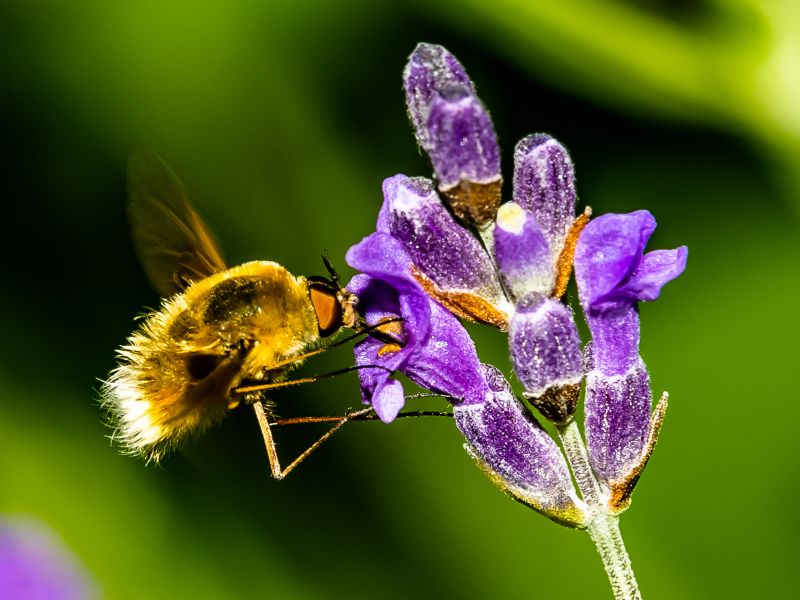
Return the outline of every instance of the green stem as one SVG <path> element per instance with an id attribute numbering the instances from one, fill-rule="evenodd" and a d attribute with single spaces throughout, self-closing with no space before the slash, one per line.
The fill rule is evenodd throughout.
<path id="1" fill-rule="evenodd" d="M 615 597 L 619 600 L 641 600 L 641 596 L 632 566 L 623 541 L 619 527 L 619 519 L 616 515 L 607 514 L 597 514 L 588 527 L 587 530 L 600 555 Z"/>
<path id="2" fill-rule="evenodd" d="M 567 425 L 558 427 L 558 431 L 566 455 L 571 467 L 583 499 L 589 506 L 594 511 L 603 504 L 602 498 L 603 494 L 599 484 L 595 477 L 589 461 L 588 454 L 580 431 L 575 421 L 571 420 Z"/>
<path id="3" fill-rule="evenodd" d="M 589 460 L 585 444 L 577 424 L 573 421 L 568 424 L 557 428 L 566 455 L 583 498 L 589 509 L 590 517 L 586 528 L 600 555 L 616 600 L 641 600 L 642 597 L 620 532 L 618 516 L 609 512 L 607 498 L 593 472 Z"/>

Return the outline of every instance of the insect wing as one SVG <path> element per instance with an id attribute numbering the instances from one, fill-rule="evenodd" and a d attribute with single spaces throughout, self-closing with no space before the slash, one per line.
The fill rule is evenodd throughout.
<path id="1" fill-rule="evenodd" d="M 190 203 L 186 189 L 180 180 L 159 156 L 147 150 L 137 149 L 132 152 L 128 164 L 128 215 L 135 249 L 147 276 L 153 286 L 162 296 L 167 297 L 183 290 L 191 283 L 227 269 L 215 239 Z"/>

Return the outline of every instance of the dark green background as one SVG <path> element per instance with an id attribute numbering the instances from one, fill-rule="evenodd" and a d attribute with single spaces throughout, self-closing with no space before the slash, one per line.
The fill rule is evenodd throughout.
<path id="1" fill-rule="evenodd" d="M 309 598 L 610 598 L 598 557 L 586 535 L 558 527 L 504 496 L 472 465 L 451 422 L 436 419 L 352 425 L 285 482 L 270 481 L 258 427 L 250 411 L 236 411 L 218 427 L 156 467 L 119 455 L 107 440 L 95 391 L 143 306 L 157 306 L 131 250 L 124 213 L 124 174 L 128 148 L 141 143 L 159 152 L 183 178 L 234 263 L 262 257 L 277 260 L 296 273 L 318 273 L 324 247 L 345 272 L 343 252 L 375 226 L 382 178 L 395 174 L 427 175 L 405 118 L 400 76 L 406 57 L 419 40 L 444 44 L 464 62 L 495 120 L 509 183 L 513 145 L 524 134 L 544 130 L 561 140 L 573 153 L 580 199 L 599 213 L 649 208 L 660 222 L 650 248 L 690 246 L 689 269 L 652 305 L 642 306 L 643 350 L 656 390 L 670 389 L 672 400 L 662 440 L 621 525 L 646 599 L 788 597 L 798 592 L 798 490 L 797 393 L 800 179 L 800 13 L 792 1 L 589 1 L 291 2 L 282 7 L 265 2 L 11 2 L 0 7 L 0 129 L 3 146 L 3 352 L 0 373 L 0 513 L 35 515 L 61 536 L 109 598 L 246 597 Z M 348 376 L 280 395 L 282 412 L 334 414 L 359 403 L 356 379 Z M 502 335 L 473 328 L 483 359 L 509 368 Z M 347 365 L 353 357 L 344 348 L 304 368 L 309 374 Z M 288 430 L 281 437 L 284 456 L 301 448 L 306 435 Z"/>

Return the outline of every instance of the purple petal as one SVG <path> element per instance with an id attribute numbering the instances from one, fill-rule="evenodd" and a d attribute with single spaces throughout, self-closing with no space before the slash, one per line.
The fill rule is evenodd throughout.
<path id="1" fill-rule="evenodd" d="M 455 423 L 467 441 L 467 450 L 477 458 L 492 479 L 516 498 L 558 520 L 577 522 L 582 520 L 581 504 L 575 495 L 567 465 L 557 445 L 515 397 L 504 378 L 492 367 L 485 365 L 487 381 L 493 385 L 484 402 L 476 404 L 461 404 L 454 407 Z"/>
<path id="2" fill-rule="evenodd" d="M 403 318 L 402 328 L 406 344 L 400 354 L 405 355 L 416 345 L 425 343 L 430 331 L 430 302 L 410 273 L 410 258 L 401 243 L 386 233 L 376 232 L 365 238 L 359 243 L 349 249 L 346 258 L 349 265 L 372 277 L 373 281 L 369 285 L 365 285 L 363 280 L 358 280 L 356 284 L 364 286 L 359 297 L 358 309 L 366 317 L 368 324 L 375 325 L 381 318 L 398 316 Z"/>
<path id="3" fill-rule="evenodd" d="M 346 263 L 353 268 L 374 277 L 388 282 L 399 289 L 405 290 L 416 286 L 410 271 L 411 259 L 402 244 L 387 233 L 377 232 L 366 237 L 360 242 L 349 249 L 346 255 Z"/>
<path id="4" fill-rule="evenodd" d="M 593 356 L 597 369 L 607 376 L 624 374 L 638 363 L 639 334 L 638 301 L 655 299 L 666 282 L 678 276 L 684 269 L 688 252 L 685 246 L 671 251 L 656 251 L 643 256 L 645 246 L 657 224 L 648 211 L 637 211 L 629 214 L 610 214 L 599 217 L 589 223 L 582 232 L 577 245 L 574 264 L 579 294 L 593 340 Z"/>
<path id="5" fill-rule="evenodd" d="M 346 260 L 350 266 L 393 288 L 396 292 L 396 297 L 384 287 L 380 298 L 363 298 L 359 295 L 359 311 L 369 317 L 371 311 L 378 313 L 392 312 L 398 309 L 404 320 L 403 329 L 407 339 L 407 345 L 423 343 L 429 332 L 430 308 L 428 298 L 421 289 L 411 273 L 411 260 L 403 245 L 389 234 L 376 231 L 348 250 Z M 397 298 L 395 303 L 389 304 L 391 298 Z M 375 324 L 378 320 L 372 321 L 368 318 L 368 323 Z M 357 284 L 364 285 L 360 279 Z"/>
<path id="6" fill-rule="evenodd" d="M 409 115 L 420 146 L 428 152 L 432 146 L 427 125 L 432 101 L 447 86 L 455 84 L 462 85 L 474 93 L 474 87 L 462 66 L 451 53 L 441 46 L 432 44 L 420 43 L 411 55 L 404 71 L 403 78 Z"/>
<path id="7" fill-rule="evenodd" d="M 516 146 L 514 155 L 515 163 L 513 190 L 513 198 L 522 207 L 533 214 L 549 242 L 555 256 L 560 252 L 564 240 L 574 221 L 576 199 L 573 164 L 565 148 L 554 139 L 544 134 L 535 134 L 522 139 Z"/>
<path id="8" fill-rule="evenodd" d="M 370 285 L 374 277 L 360 273 L 351 278 L 351 280 L 346 284 L 346 289 L 357 296 L 361 296 Z"/>
<path id="9" fill-rule="evenodd" d="M 507 202 L 499 209 L 493 237 L 494 241 L 494 252 L 498 267 L 506 285 L 516 299 L 534 292 L 549 296 L 554 283 L 555 272 L 549 244 L 533 216 L 514 202 Z"/>
<path id="10" fill-rule="evenodd" d="M 612 309 L 601 311 L 589 310 L 585 315 L 592 337 L 591 349 L 592 359 L 596 369 L 608 376 L 617 376 L 625 373 L 639 363 L 639 352 L 640 326 L 638 310 L 636 306 L 627 302 Z"/>
<path id="11" fill-rule="evenodd" d="M 14 521 L 3 520 L 0 524 L 0 596 L 6 600 L 76 600 L 95 597 L 97 591 L 84 570 L 74 557 L 53 534 L 40 523 L 31 519 L 19 519 Z"/>
<path id="12" fill-rule="evenodd" d="M 468 87 L 461 85 L 451 85 L 433 99 L 427 125 L 432 142 L 431 148 L 427 149 L 441 190 L 447 190 L 457 185 L 462 181 L 477 183 L 490 183 L 500 179 L 500 160 L 498 144 L 491 120 L 486 110 L 480 101 Z"/>
<path id="13" fill-rule="evenodd" d="M 639 265 L 626 282 L 613 292 L 604 296 L 603 303 L 618 302 L 626 299 L 632 302 L 643 301 L 652 301 L 658 298 L 662 286 L 679 276 L 685 269 L 688 252 L 686 245 L 673 250 L 658 250 L 650 252 L 644 255 Z"/>
<path id="14" fill-rule="evenodd" d="M 493 301 L 502 297 L 502 290 L 490 258 L 478 240 L 469 230 L 457 223 L 443 205 L 431 182 L 423 178 L 409 178 L 400 174 L 384 181 L 383 187 L 384 199 L 381 218 L 387 232 L 402 243 L 415 266 L 443 290 L 471 292 Z"/>
<path id="15" fill-rule="evenodd" d="M 403 391 L 390 379 L 391 371 L 401 371 L 421 386 L 459 400 L 482 398 L 486 387 L 474 345 L 466 331 L 455 317 L 427 296 L 408 273 L 409 257 L 400 243 L 387 233 L 374 233 L 349 250 L 347 257 L 348 263 L 367 273 L 352 280 L 349 287 L 359 298 L 358 308 L 370 326 L 389 318 L 402 317 L 402 334 L 398 336 L 405 344 L 400 348 L 392 348 L 376 338 L 368 337 L 355 345 L 356 364 L 362 368 L 359 373 L 363 401 L 374 406 L 382 420 L 390 422 L 402 406 L 399 395 Z"/>
<path id="16" fill-rule="evenodd" d="M 385 387 L 391 385 L 391 372 L 401 367 L 407 359 L 412 350 L 406 345 L 400 352 L 378 354 L 386 344 L 374 338 L 368 337 L 354 346 L 356 365 L 360 367 L 368 367 L 359 369 L 359 379 L 363 404 L 373 405 L 378 413 L 385 422 L 389 422 L 382 415 L 390 414 L 392 410 L 384 411 L 382 407 L 382 394 Z M 392 399 L 391 394 L 386 400 L 392 405 Z M 382 368 L 368 368 L 372 366 Z"/>
<path id="17" fill-rule="evenodd" d="M 416 294 L 400 295 L 406 344 L 400 349 L 386 352 L 382 341 L 369 337 L 355 345 L 356 365 L 376 365 L 384 368 L 367 368 L 359 370 L 362 394 L 365 403 L 376 405 L 377 398 L 390 377 L 390 371 L 401 371 L 421 387 L 450 397 L 455 401 L 475 402 L 482 400 L 486 387 L 473 341 L 458 320 L 448 311 L 420 292 Z M 427 329 L 424 333 L 415 329 L 414 312 L 428 312 Z M 388 315 L 378 312 L 380 306 L 368 305 L 368 310 L 381 317 Z M 427 306 L 423 307 L 418 304 L 424 302 Z"/>
<path id="18" fill-rule="evenodd" d="M 600 308 L 605 296 L 610 294 L 636 270 L 640 263 L 645 245 L 656 226 L 655 220 L 649 212 L 644 210 L 626 214 L 605 214 L 589 222 L 583 230 L 577 243 L 574 264 L 580 299 L 585 311 L 591 308 Z"/>
<path id="19" fill-rule="evenodd" d="M 525 395 L 552 422 L 563 423 L 571 418 L 576 408 L 582 375 L 582 359 L 579 335 L 570 308 L 558 301 L 538 294 L 532 294 L 518 304 L 509 329 L 509 345 L 511 358 L 516 376 L 523 386 Z"/>
<path id="20" fill-rule="evenodd" d="M 422 387 L 468 403 L 481 402 L 488 389 L 474 343 L 465 329 L 451 313 L 436 303 L 431 302 L 431 333 L 425 344 L 417 347 L 405 366 L 404 371 L 410 379 Z"/>
<path id="21" fill-rule="evenodd" d="M 607 483 L 622 481 L 638 465 L 647 440 L 650 418 L 651 396 L 649 376 L 644 363 L 639 359 L 638 363 L 623 375 L 609 377 L 597 370 L 589 371 L 586 380 L 585 413 L 585 430 L 588 450 L 593 469 Z"/>
<path id="22" fill-rule="evenodd" d="M 398 403 L 396 386 L 390 381 L 390 371 L 402 370 L 417 347 L 427 342 L 430 335 L 431 303 L 410 275 L 410 260 L 402 245 L 388 234 L 376 232 L 348 250 L 347 259 L 349 265 L 366 272 L 350 281 L 349 289 L 359 297 L 358 308 L 369 325 L 374 325 L 386 319 L 401 317 L 400 334 L 392 334 L 405 344 L 400 348 L 387 348 L 384 342 L 368 336 L 354 347 L 357 366 L 373 366 L 382 368 L 363 368 L 359 370 L 363 403 L 374 405 L 380 417 L 386 422 Z"/>
<path id="23" fill-rule="evenodd" d="M 359 310 L 362 310 L 368 324 L 374 325 L 385 319 L 402 318 L 401 327 L 403 331 L 396 335 L 408 348 L 425 343 L 430 335 L 432 302 L 418 287 L 395 288 L 388 281 L 375 278 L 371 286 L 359 298 Z"/>
<path id="24" fill-rule="evenodd" d="M 391 423 L 397 416 L 405 404 L 405 397 L 402 385 L 399 381 L 389 379 L 386 383 L 378 389 L 372 399 L 371 403 L 376 413 L 384 423 Z"/>

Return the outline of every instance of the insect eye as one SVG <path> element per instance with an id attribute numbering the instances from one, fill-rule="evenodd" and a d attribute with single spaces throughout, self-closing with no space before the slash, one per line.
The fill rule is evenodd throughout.
<path id="1" fill-rule="evenodd" d="M 317 317 L 320 336 L 325 337 L 334 333 L 342 326 L 343 318 L 341 303 L 338 301 L 336 290 L 332 289 L 329 283 L 311 282 L 309 285 L 309 293 L 312 305 L 315 311 Z"/>

